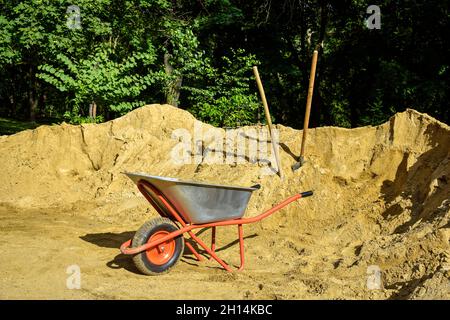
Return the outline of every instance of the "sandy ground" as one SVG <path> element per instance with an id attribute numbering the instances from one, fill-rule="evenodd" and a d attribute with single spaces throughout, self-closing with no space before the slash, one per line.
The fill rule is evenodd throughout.
<path id="1" fill-rule="evenodd" d="M 450 299 L 450 127 L 412 109 L 399 114 L 381 126 L 348 130 L 328 127 L 311 130 L 307 146 L 308 162 L 297 172 L 289 171 L 300 148 L 301 132 L 279 125 L 282 162 L 286 176 L 283 182 L 277 175 L 264 175 L 264 161 L 254 164 L 248 156 L 237 154 L 243 161 L 237 164 L 175 164 L 170 153 L 179 142 L 171 136 L 173 131 L 181 128 L 195 136 L 195 119 L 186 112 L 169 106 L 150 105 L 106 124 L 77 126 L 44 126 L 13 135 L 0 137 L 0 164 L 3 174 L 0 190 L 0 299 L 7 299 L 120 299 L 426 299 Z M 260 183 L 263 187 L 252 196 L 246 215 L 253 216 L 297 192 L 312 189 L 316 195 L 297 202 L 257 224 L 245 226 L 246 267 L 243 272 L 226 273 L 213 261 L 198 262 L 188 252 L 168 274 L 152 277 L 139 274 L 129 257 L 120 254 L 118 247 L 132 236 L 145 221 L 156 216 L 133 184 L 123 175 L 122 171 L 140 171 L 152 174 L 243 186 Z M 239 261 L 236 227 L 218 229 L 218 254 L 235 267 Z M 79 265 L 81 273 L 81 289 L 68 289 L 66 283 L 69 275 L 66 271 L 70 265 Z M 373 269 L 380 270 L 382 287 L 370 290 Z M 243 128 L 249 142 L 257 128 Z M 204 137 L 203 148 L 215 149 L 209 137 Z M 202 125 L 202 130 L 223 133 L 222 129 Z M 209 242 L 209 231 L 200 230 L 200 238 Z"/>

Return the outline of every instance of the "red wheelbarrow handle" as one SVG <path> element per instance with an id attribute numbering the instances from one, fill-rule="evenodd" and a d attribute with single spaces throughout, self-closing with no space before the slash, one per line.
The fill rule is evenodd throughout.
<path id="1" fill-rule="evenodd" d="M 184 227 L 167 235 L 156 240 L 135 248 L 130 248 L 131 240 L 129 240 L 121 245 L 120 250 L 123 254 L 137 254 L 141 252 L 145 251 L 162 243 L 174 238 L 182 234 L 198 228 L 204 228 L 221 226 L 234 225 L 240 225 L 247 224 L 259 221 L 267 217 L 277 211 L 281 209 L 291 203 L 303 197 L 307 197 L 313 195 L 313 191 L 307 191 L 295 195 L 288 198 L 283 201 L 272 208 L 257 216 L 248 218 L 229 220 L 211 223 L 199 224 L 191 224 Z M 169 203 L 164 203 L 170 211 L 174 210 Z"/>

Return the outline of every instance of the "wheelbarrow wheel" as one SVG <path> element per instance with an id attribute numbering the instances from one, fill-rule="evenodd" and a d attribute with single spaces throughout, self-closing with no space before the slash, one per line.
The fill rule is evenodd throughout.
<path id="1" fill-rule="evenodd" d="M 136 266 L 143 274 L 150 275 L 157 275 L 169 271 L 170 268 L 176 264 L 183 254 L 184 248 L 184 239 L 182 235 L 162 243 L 155 247 L 149 249 L 134 256 L 133 260 Z M 132 247 L 137 247 L 164 237 L 173 232 L 178 230 L 178 227 L 168 218 L 159 217 L 148 221 L 137 231 L 132 241 Z"/>

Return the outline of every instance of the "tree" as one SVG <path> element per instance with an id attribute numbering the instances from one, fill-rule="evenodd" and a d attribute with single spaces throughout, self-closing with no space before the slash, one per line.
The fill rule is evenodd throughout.
<path id="1" fill-rule="evenodd" d="M 259 119 L 258 110 L 259 104 L 257 95 L 252 89 L 255 85 L 251 70 L 253 66 L 259 64 L 254 55 L 247 55 L 243 49 L 233 50 L 230 58 L 226 56 L 222 57 L 222 65 L 218 67 L 213 67 L 205 68 L 204 81 L 200 87 L 184 87 L 190 94 L 188 98 L 190 107 L 187 109 L 191 112 L 199 119 L 217 126 L 224 126 L 231 127 L 256 123 Z"/>
<path id="2" fill-rule="evenodd" d="M 156 58 L 153 50 L 151 49 L 144 53 L 136 53 L 120 61 L 114 61 L 114 53 L 111 48 L 98 49 L 86 59 L 82 59 L 77 62 L 72 62 L 65 54 L 58 54 L 57 59 L 65 66 L 64 70 L 48 64 L 39 66 L 40 72 L 37 77 L 56 87 L 59 91 L 69 93 L 72 98 L 70 102 L 71 110 L 64 115 L 73 122 L 80 122 L 85 119 L 79 115 L 86 115 L 86 107 L 90 104 L 100 107 L 105 116 L 109 110 L 120 116 L 136 107 L 144 105 L 145 101 L 136 100 L 143 91 L 163 77 L 160 71 L 148 71 L 144 74 L 138 74 L 139 65 L 145 68 L 153 64 Z M 97 119 L 102 121 L 104 116 Z"/>
<path id="3" fill-rule="evenodd" d="M 74 3 L 64 0 L 0 0 L 0 105 L 0 115 L 33 119 L 38 115 L 62 117 L 66 113 L 75 123 L 87 115 L 88 106 L 93 100 L 106 120 L 139 106 L 143 103 L 169 103 L 187 109 L 203 120 L 220 125 L 238 125 L 258 121 L 256 90 L 251 77 L 251 64 L 258 61 L 274 120 L 297 128 L 302 126 L 312 51 L 316 48 L 320 49 L 316 83 L 312 109 L 312 125 L 336 125 L 348 127 L 380 123 L 396 112 L 411 107 L 449 122 L 450 50 L 447 34 L 449 23 L 447 1 L 406 0 L 401 3 L 393 0 L 382 0 L 377 3 L 381 12 L 381 29 L 370 29 L 366 27 L 367 9 L 372 3 L 366 0 L 279 0 L 100 0 L 96 1 L 78 0 L 80 28 L 70 28 L 71 11 L 67 9 Z M 152 56 L 140 59 L 142 54 Z"/>

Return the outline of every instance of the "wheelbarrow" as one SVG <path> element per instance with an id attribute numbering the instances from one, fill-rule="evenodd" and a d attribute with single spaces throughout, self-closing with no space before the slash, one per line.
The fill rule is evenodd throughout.
<path id="1" fill-rule="evenodd" d="M 240 270 L 244 269 L 244 248 L 243 225 L 260 221 L 289 204 L 301 198 L 313 195 L 312 191 L 301 192 L 286 199 L 272 208 L 254 217 L 242 219 L 253 191 L 260 189 L 260 185 L 255 185 L 251 187 L 243 187 L 220 185 L 189 181 L 185 181 L 173 178 L 154 176 L 141 173 L 125 173 L 127 176 L 135 182 L 139 190 L 160 215 L 160 217 L 147 221 L 136 233 L 134 237 L 121 245 L 120 250 L 123 254 L 133 255 L 133 260 L 138 270 L 147 275 L 156 275 L 166 272 L 178 262 L 184 251 L 185 245 L 200 262 L 202 257 L 192 245 L 183 238 L 186 233 L 227 271 L 232 272 L 231 267 L 218 257 L 215 251 L 216 245 L 216 227 L 223 226 L 237 225 L 240 250 Z M 211 247 L 207 246 L 193 231 L 200 228 L 212 228 Z"/>

